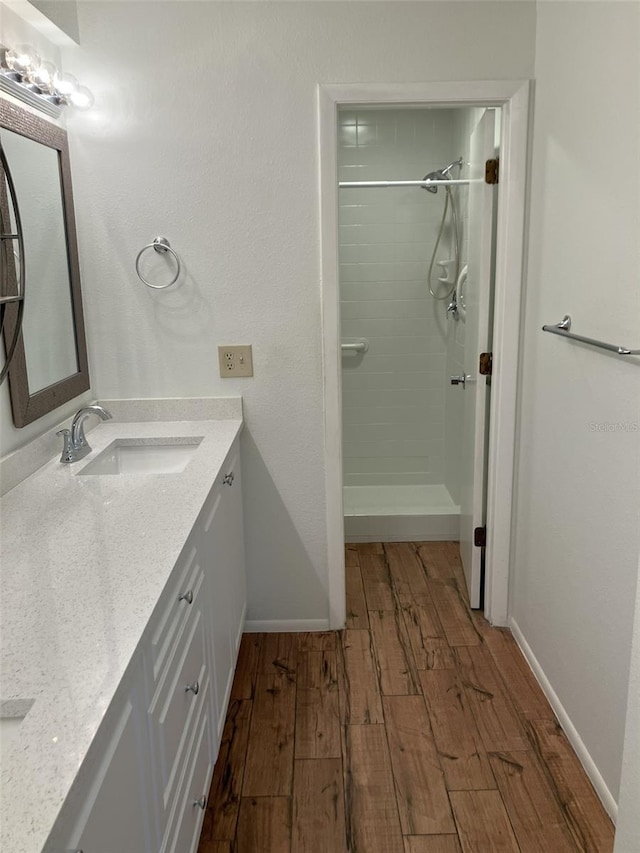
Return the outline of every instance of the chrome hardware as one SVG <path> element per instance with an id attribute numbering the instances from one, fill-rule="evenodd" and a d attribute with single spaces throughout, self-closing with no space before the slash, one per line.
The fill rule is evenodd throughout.
<path id="1" fill-rule="evenodd" d="M 181 264 L 179 256 L 171 246 L 169 240 L 165 237 L 159 236 L 154 238 L 153 242 L 144 246 L 139 252 L 135 261 L 135 271 L 139 278 L 144 284 L 153 289 L 165 289 L 174 285 L 180 276 L 181 268 Z M 158 253 L 163 254 L 170 253 L 176 261 L 177 269 L 175 274 L 171 281 L 166 284 L 154 284 L 144 278 L 140 271 L 140 259 L 144 252 L 152 248 Z"/>
<path id="2" fill-rule="evenodd" d="M 207 800 L 206 796 L 202 795 L 199 799 L 193 801 L 193 807 L 200 807 L 203 811 L 206 807 Z"/>
<path id="3" fill-rule="evenodd" d="M 76 459 L 71 439 L 71 433 L 69 429 L 63 429 L 56 432 L 56 436 L 63 437 L 64 441 L 64 445 L 60 461 L 64 463 L 69 463 L 77 460 Z"/>
<path id="4" fill-rule="evenodd" d="M 193 601 L 193 590 L 189 590 L 185 593 L 179 594 L 178 599 L 180 601 L 186 601 L 190 606 Z"/>
<path id="5" fill-rule="evenodd" d="M 346 352 L 367 353 L 369 346 L 369 342 L 365 339 L 361 339 L 360 341 L 352 343 L 341 343 L 341 352 Z"/>
<path id="6" fill-rule="evenodd" d="M 454 289 L 451 301 L 447 307 L 446 312 L 447 314 L 451 314 L 457 321 L 458 317 L 458 308 L 457 295 Z"/>
<path id="7" fill-rule="evenodd" d="M 194 695 L 198 695 L 200 687 L 199 682 L 196 680 L 193 684 L 185 686 L 185 692 L 192 692 Z"/>
<path id="8" fill-rule="evenodd" d="M 626 347 L 608 343 L 573 333 L 570 331 L 572 321 L 570 315 L 565 315 L 560 323 L 553 325 L 544 325 L 542 328 L 543 331 L 552 333 L 596 347 L 608 351 L 613 352 L 619 355 L 640 355 L 640 349 L 633 350 Z"/>
<path id="9" fill-rule="evenodd" d="M 64 446 L 60 462 L 65 463 L 73 463 L 85 457 L 91 450 L 84 433 L 84 421 L 92 414 L 96 414 L 104 421 L 112 418 L 112 414 L 99 405 L 92 405 L 80 409 L 76 414 L 73 419 L 70 431 L 65 429 L 59 431 L 55 434 L 64 438 Z"/>
<path id="10" fill-rule="evenodd" d="M 223 484 L 229 485 L 230 487 L 233 483 L 234 479 L 234 474 L 235 473 L 231 472 L 223 476 Z"/>
<path id="11" fill-rule="evenodd" d="M 466 382 L 466 375 L 460 375 L 456 376 L 450 376 L 450 385 L 462 385 L 464 389 Z"/>

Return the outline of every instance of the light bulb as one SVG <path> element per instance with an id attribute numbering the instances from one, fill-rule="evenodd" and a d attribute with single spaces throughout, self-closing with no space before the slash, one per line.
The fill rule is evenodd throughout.
<path id="1" fill-rule="evenodd" d="M 91 91 L 86 86 L 78 86 L 76 90 L 69 95 L 69 100 L 72 105 L 79 110 L 89 110 L 93 105 L 94 101 L 94 97 Z"/>
<path id="2" fill-rule="evenodd" d="M 37 69 L 36 69 L 29 74 L 29 80 L 44 93 L 51 93 L 54 88 L 54 79 L 58 72 L 57 67 L 52 63 L 48 61 L 42 61 Z"/>
<path id="3" fill-rule="evenodd" d="M 61 97 L 66 100 L 70 100 L 71 95 L 78 89 L 78 82 L 76 78 L 69 73 L 63 73 L 59 71 L 54 76 L 53 81 L 55 92 Z"/>
<path id="4" fill-rule="evenodd" d="M 5 61 L 9 69 L 23 76 L 28 74 L 38 68 L 41 62 L 41 58 L 35 49 L 31 46 L 27 44 L 21 44 L 7 51 L 5 57 Z"/>

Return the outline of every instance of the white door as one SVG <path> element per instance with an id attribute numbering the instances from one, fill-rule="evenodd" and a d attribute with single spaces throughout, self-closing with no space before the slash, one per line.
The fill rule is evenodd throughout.
<path id="1" fill-rule="evenodd" d="M 492 217 L 494 188 L 483 181 L 469 184 L 468 253 L 468 274 L 458 299 L 464 304 L 464 342 L 466 383 L 462 392 L 464 396 L 464 407 L 461 450 L 460 552 L 472 608 L 479 608 L 481 601 L 482 561 L 483 549 L 474 545 L 474 529 L 485 524 L 486 449 L 488 434 L 488 388 L 485 376 L 479 375 L 479 354 L 490 349 Z M 484 178 L 486 160 L 494 156 L 495 111 L 486 109 L 472 133 L 470 141 L 470 178 Z"/>

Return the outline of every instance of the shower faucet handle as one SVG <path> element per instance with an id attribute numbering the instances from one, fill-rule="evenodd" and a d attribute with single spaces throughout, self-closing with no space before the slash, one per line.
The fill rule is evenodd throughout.
<path id="1" fill-rule="evenodd" d="M 464 389 L 466 382 L 466 375 L 462 374 L 464 375 L 450 376 L 450 385 L 461 385 Z"/>

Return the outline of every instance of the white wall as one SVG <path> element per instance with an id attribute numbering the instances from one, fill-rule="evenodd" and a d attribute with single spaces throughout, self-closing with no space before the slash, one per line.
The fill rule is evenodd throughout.
<path id="1" fill-rule="evenodd" d="M 532 3 L 435 2 L 431 3 L 237 3 L 171 2 L 154 4 L 151 28 L 149 3 L 80 2 L 78 12 L 83 48 L 67 50 L 69 63 L 97 96 L 93 111 L 70 121 L 71 147 L 94 387 L 100 397 L 180 396 L 243 393 L 248 427 L 244 435 L 250 619 L 327 618 L 327 551 L 325 515 L 321 353 L 320 265 L 316 87 L 319 82 L 400 81 L 525 78 L 533 73 L 535 10 Z M 188 274 L 182 287 L 162 294 L 145 289 L 135 277 L 133 262 L 138 249 L 157 234 L 166 234 L 180 253 Z M 253 343 L 255 379 L 222 381 L 217 375 L 216 344 Z"/>
<path id="2" fill-rule="evenodd" d="M 339 249 L 342 340 L 351 341 L 365 337 L 370 344 L 367 354 L 346 353 L 342 359 L 344 485 L 391 485 L 440 484 L 444 482 L 446 334 L 446 306 L 449 300 L 437 301 L 429 294 L 427 275 L 443 212 L 444 190 L 435 195 L 418 188 L 342 189 L 339 195 Z M 338 173 L 341 181 L 394 180 L 417 180 L 455 159 L 452 147 L 453 110 L 351 109 L 339 112 Z M 451 258 L 451 229 L 445 229 L 436 260 Z M 442 271 L 434 264 L 433 287 Z"/>
<path id="3" fill-rule="evenodd" d="M 570 313 L 577 333 L 640 347 L 640 304 L 638 281 L 640 142 L 638 103 L 640 99 L 639 5 L 634 3 L 542 2 L 537 7 L 536 81 L 528 274 L 525 311 L 516 507 L 516 534 L 511 613 L 569 716 L 611 795 L 618 798 L 639 548 L 640 466 L 640 365 L 542 332 L 540 327 Z"/>

